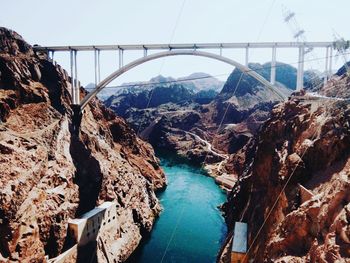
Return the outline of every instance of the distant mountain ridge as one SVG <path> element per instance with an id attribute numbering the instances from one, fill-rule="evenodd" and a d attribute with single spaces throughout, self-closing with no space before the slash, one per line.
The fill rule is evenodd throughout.
<path id="1" fill-rule="evenodd" d="M 256 93 L 256 89 L 263 85 L 259 81 L 250 76 L 242 73 L 239 69 L 235 68 L 229 77 L 224 86 L 220 94 L 230 94 L 234 92 L 236 96 L 243 96 L 247 93 L 253 94 Z M 297 69 L 291 65 L 280 62 L 276 62 L 276 85 L 281 87 L 281 89 L 286 88 L 290 90 L 296 90 Z M 316 86 L 320 83 L 323 83 L 319 72 L 311 70 L 307 70 L 304 74 L 304 86 L 311 89 L 311 87 Z M 271 64 L 272 63 L 268 62 L 263 64 L 257 63 L 249 63 L 249 68 L 253 70 L 269 81 L 271 76 Z M 236 83 L 240 83 L 238 87 L 236 87 Z"/>
<path id="2" fill-rule="evenodd" d="M 105 105 L 113 110 L 124 118 L 127 111 L 132 108 L 140 109 L 151 108 L 157 107 L 163 104 L 170 103 L 180 103 L 186 101 L 190 99 L 195 98 L 195 94 L 192 90 L 188 88 L 183 85 L 175 84 L 164 84 L 161 86 L 157 86 L 152 89 L 148 89 L 130 90 L 128 92 L 110 96 L 107 100 L 104 101 Z"/>
<path id="3" fill-rule="evenodd" d="M 224 82 L 206 73 L 200 72 L 196 72 L 198 73 L 193 73 L 188 76 L 179 78 L 167 77 L 160 75 L 152 78 L 148 81 L 131 82 L 125 83 L 119 86 L 110 86 L 101 91 L 98 95 L 99 98 L 104 101 L 108 99 L 111 95 L 117 96 L 123 94 L 141 92 L 145 90 L 151 90 L 157 87 L 170 87 L 175 81 L 178 86 L 182 86 L 187 89 L 195 93 L 206 91 L 198 95 L 201 97 L 208 95 L 212 96 L 215 92 L 215 95 L 220 92 L 224 84 Z M 91 83 L 86 86 L 86 89 L 93 89 L 95 85 Z M 209 90 L 211 92 L 206 92 Z"/>
<path id="4" fill-rule="evenodd" d="M 341 76 L 345 74 L 348 70 L 350 67 L 350 61 L 347 62 L 340 68 L 339 69 L 336 73 L 337 76 Z"/>

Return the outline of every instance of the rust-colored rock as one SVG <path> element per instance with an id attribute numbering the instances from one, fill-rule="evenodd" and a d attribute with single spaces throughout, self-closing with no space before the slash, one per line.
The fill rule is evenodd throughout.
<path id="1" fill-rule="evenodd" d="M 239 175 L 238 181 L 232 191 L 227 202 L 224 206 L 225 215 L 230 231 L 221 254 L 219 262 L 229 262 L 229 254 L 225 253 L 232 237 L 232 228 L 235 221 L 243 221 L 249 223 L 249 258 L 256 262 L 350 262 L 350 210 L 350 107 L 347 101 L 330 99 L 314 100 L 302 100 L 292 97 L 290 100 L 275 107 L 272 112 L 271 117 L 262 127 L 258 134 L 234 156 L 230 158 L 229 164 L 231 169 Z M 327 94 L 347 94 L 342 88 L 331 92 L 328 84 L 325 88 Z M 340 78 L 341 83 L 348 83 L 348 79 Z M 342 85 L 349 90 L 350 86 Z"/>
<path id="2" fill-rule="evenodd" d="M 0 27 L 0 162 L 1 166 L 0 189 L 0 262 L 43 262 L 45 256 L 55 257 L 67 248 L 67 222 L 69 218 L 74 218 L 105 201 L 115 200 L 119 205 L 117 210 L 119 225 L 115 227 L 120 236 L 101 233 L 97 244 L 96 258 L 120 261 L 127 258 L 136 247 L 144 231 L 150 231 L 155 218 L 160 213 L 160 205 L 153 191 L 166 186 L 166 180 L 150 145 L 140 140 L 124 121 L 96 100 L 89 104 L 84 111 L 79 132 L 73 133 L 69 77 L 62 68 L 35 54 L 30 46 L 15 32 Z M 105 244 L 102 249 L 100 242 Z"/>

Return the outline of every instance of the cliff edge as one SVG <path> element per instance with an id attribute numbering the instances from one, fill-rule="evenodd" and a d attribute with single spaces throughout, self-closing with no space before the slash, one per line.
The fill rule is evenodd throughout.
<path id="1" fill-rule="evenodd" d="M 119 262 L 125 260 L 137 246 L 143 233 L 151 230 L 154 221 L 161 209 L 154 191 L 166 186 L 166 179 L 151 146 L 138 138 L 122 119 L 106 108 L 98 100 L 94 100 L 84 109 L 79 134 L 73 133 L 70 91 L 70 78 L 62 68 L 48 60 L 45 54 L 35 54 L 31 46 L 24 41 L 18 34 L 5 28 L 0 28 L 0 159 L 1 167 L 0 190 L 0 262 L 45 262 L 45 256 L 52 258 L 67 250 L 67 223 L 70 218 L 75 218 L 101 204 L 105 201 L 113 201 L 117 203 L 117 224 L 114 229 L 115 233 L 101 233 L 97 239 L 95 252 L 92 256 L 99 262 L 115 261 Z M 82 255 L 77 255 L 75 262 Z M 81 89 L 81 96 L 85 92 Z"/>
<path id="2" fill-rule="evenodd" d="M 269 118 L 255 137 L 248 142 L 237 154 L 230 159 L 230 168 L 240 175 L 224 207 L 227 222 L 230 232 L 227 238 L 225 247 L 221 253 L 220 262 L 230 262 L 229 255 L 234 223 L 240 221 L 248 223 L 248 257 L 255 262 L 350 262 L 350 109 L 348 92 L 350 80 L 347 76 L 338 77 L 334 76 L 323 89 L 322 93 L 333 98 L 309 98 L 299 94 L 288 101 L 275 106 Z"/>

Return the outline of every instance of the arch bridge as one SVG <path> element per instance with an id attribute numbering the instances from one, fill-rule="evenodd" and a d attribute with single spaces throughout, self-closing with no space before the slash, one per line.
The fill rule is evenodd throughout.
<path id="1" fill-rule="evenodd" d="M 297 90 L 303 89 L 304 61 L 304 55 L 314 48 L 325 48 L 326 52 L 325 61 L 325 71 L 328 77 L 331 73 L 332 63 L 332 53 L 335 46 L 335 42 L 259 42 L 255 43 L 224 43 L 190 44 L 154 44 L 132 45 L 110 45 L 88 46 L 34 46 L 34 51 L 39 52 L 45 52 L 53 62 L 55 52 L 70 52 L 71 84 L 72 89 L 71 92 L 73 105 L 82 109 L 104 88 L 111 82 L 119 76 L 133 68 L 146 62 L 164 57 L 186 55 L 205 57 L 224 62 L 237 68 L 246 74 L 256 79 L 267 88 L 271 90 L 279 99 L 284 100 L 285 96 L 276 85 L 276 50 L 280 48 L 298 49 Z M 80 101 L 79 92 L 79 86 L 77 64 L 77 52 L 86 51 L 94 52 L 95 84 L 95 89 L 90 92 Z M 272 52 L 270 81 L 268 81 L 259 74 L 248 67 L 249 57 L 249 49 L 262 48 L 271 49 Z M 118 52 L 119 68 L 101 81 L 100 78 L 100 51 L 114 51 Z M 223 49 L 242 49 L 245 53 L 245 65 L 239 63 L 227 57 L 223 56 Z M 123 64 L 124 53 L 131 50 L 143 50 L 143 56 L 125 65 Z M 208 49 L 219 51 L 218 53 L 203 51 Z M 158 51 L 149 55 L 147 51 Z"/>

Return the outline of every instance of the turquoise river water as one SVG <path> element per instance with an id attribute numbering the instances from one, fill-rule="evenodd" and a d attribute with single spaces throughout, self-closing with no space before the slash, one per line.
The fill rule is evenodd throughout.
<path id="1" fill-rule="evenodd" d="M 131 263 L 177 263 L 212 263 L 216 261 L 216 256 L 224 237 L 226 233 L 226 226 L 219 210 L 217 206 L 221 204 L 225 201 L 226 197 L 225 193 L 216 185 L 213 179 L 202 174 L 201 170 L 170 158 L 161 158 L 161 163 L 168 180 L 168 186 L 165 191 L 158 194 L 163 210 L 159 218 L 156 222 L 150 236 L 146 238 L 128 261 Z"/>

